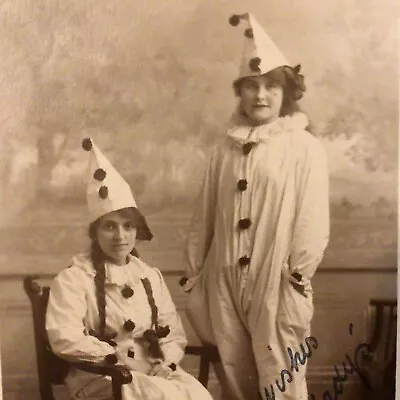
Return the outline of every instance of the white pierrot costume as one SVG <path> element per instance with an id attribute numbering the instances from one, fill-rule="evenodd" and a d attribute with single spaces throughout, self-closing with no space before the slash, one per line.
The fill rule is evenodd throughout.
<path id="1" fill-rule="evenodd" d="M 188 234 L 186 275 L 188 279 L 184 287 L 189 292 L 187 308 L 188 316 L 202 341 L 216 344 L 220 353 L 228 399 L 233 400 L 261 399 L 292 400 L 307 400 L 306 365 L 300 365 L 297 372 L 291 363 L 287 348 L 302 354 L 301 345 L 306 349 L 305 340 L 310 334 L 310 325 L 313 313 L 313 307 L 311 279 L 322 259 L 329 237 L 329 188 L 327 162 L 324 150 L 319 140 L 307 131 L 308 120 L 306 115 L 299 112 L 279 118 L 271 123 L 255 126 L 238 109 L 232 116 L 226 135 L 212 151 Z M 243 20 L 248 22 L 253 31 L 246 33 L 244 54 L 238 78 L 264 73 L 288 63 L 249 13 L 229 19 L 232 26 Z"/>
<path id="2" fill-rule="evenodd" d="M 112 340 L 105 340 L 98 335 L 99 325 L 98 293 L 95 281 L 97 272 L 89 251 L 73 257 L 71 266 L 59 272 L 53 281 L 51 286 L 46 318 L 46 328 L 50 344 L 55 354 L 70 361 L 106 362 L 108 355 L 115 355 L 119 362 L 129 366 L 132 374 L 132 383 L 123 386 L 123 400 L 174 400 L 178 399 L 199 400 L 213 400 L 206 389 L 192 376 L 183 371 L 179 364 L 184 356 L 184 349 L 187 343 L 185 334 L 182 324 L 162 275 L 158 269 L 152 268 L 135 256 L 128 256 L 127 264 L 120 266 L 104 260 L 105 330 L 113 333 Z M 91 153 L 87 191 L 90 221 L 94 221 L 101 216 L 124 207 L 137 207 L 129 186 L 90 139 L 83 141 L 83 147 Z M 112 391 L 110 378 L 91 374 L 71 367 L 66 380 L 67 387 L 71 398 L 97 400 L 112 399 Z M 146 331 L 161 332 L 161 327 L 164 333 L 160 335 L 158 341 L 164 357 L 164 364 L 170 366 L 170 377 L 166 378 L 148 375 L 153 360 L 149 356 L 143 340 Z M 156 326 L 153 322 L 156 314 Z"/>

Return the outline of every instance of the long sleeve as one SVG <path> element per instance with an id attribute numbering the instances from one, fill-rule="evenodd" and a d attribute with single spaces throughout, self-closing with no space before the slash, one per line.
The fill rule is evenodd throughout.
<path id="1" fill-rule="evenodd" d="M 196 201 L 189 230 L 186 251 L 187 266 L 185 271 L 189 281 L 194 279 L 199 276 L 210 248 L 214 233 L 214 229 L 216 205 L 216 200 L 218 173 L 219 152 L 218 147 L 213 150 L 210 158 L 199 195 Z"/>
<path id="2" fill-rule="evenodd" d="M 70 361 L 84 361 L 99 362 L 103 361 L 106 355 L 115 353 L 114 348 L 107 343 L 101 341 L 94 337 L 87 334 L 84 324 L 87 308 L 87 304 L 83 287 L 85 280 L 85 273 L 76 268 L 72 267 L 60 272 L 51 285 L 50 293 L 46 316 L 46 328 L 50 344 L 55 354 Z"/>
<path id="3" fill-rule="evenodd" d="M 329 210 L 329 179 L 326 155 L 320 141 L 314 140 L 309 145 L 304 159 L 299 167 L 297 179 L 296 196 L 296 212 L 289 266 L 291 275 L 296 272 L 306 279 L 310 279 L 313 275 L 322 260 L 325 249 L 328 243 L 330 231 Z"/>
<path id="4" fill-rule="evenodd" d="M 159 325 L 164 326 L 168 325 L 170 329 L 170 333 L 164 338 L 160 340 L 161 347 L 165 356 L 165 360 L 168 364 L 171 363 L 179 364 L 183 357 L 185 348 L 187 344 L 187 340 L 180 317 L 173 302 L 168 288 L 160 271 L 156 270 L 159 276 L 160 282 L 159 286 L 160 290 L 157 303 L 159 314 Z"/>

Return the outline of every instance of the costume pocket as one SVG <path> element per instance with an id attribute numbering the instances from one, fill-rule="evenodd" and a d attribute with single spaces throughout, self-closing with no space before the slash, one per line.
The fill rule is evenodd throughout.
<path id="1" fill-rule="evenodd" d="M 189 321 L 194 329 L 195 333 L 202 342 L 207 343 L 214 343 L 209 310 L 209 303 L 203 279 L 200 279 L 189 293 L 185 310 Z"/>
<path id="2" fill-rule="evenodd" d="M 278 315 L 278 323 L 285 325 L 283 326 L 294 331 L 299 340 L 302 341 L 309 332 L 314 309 L 311 291 L 306 290 L 302 293 L 301 287 L 295 288 L 293 283 L 285 277 L 282 277 L 280 295 Z"/>

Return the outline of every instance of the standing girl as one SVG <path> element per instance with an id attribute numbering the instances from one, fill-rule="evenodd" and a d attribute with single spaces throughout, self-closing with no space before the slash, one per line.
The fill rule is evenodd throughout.
<path id="1" fill-rule="evenodd" d="M 265 399 L 307 400 L 307 390 L 305 378 L 306 365 L 294 365 L 289 354 L 299 352 L 304 360 L 303 350 L 307 352 L 306 338 L 310 335 L 310 327 L 313 311 L 311 279 L 322 259 L 329 238 L 329 204 L 327 164 L 324 151 L 318 139 L 309 132 L 307 116 L 299 111 L 297 103 L 305 90 L 304 79 L 300 73 L 300 66 L 292 67 L 251 14 L 233 15 L 229 22 L 235 26 L 244 21 L 247 25 L 244 50 L 239 77 L 234 83 L 234 89 L 239 101 L 224 139 L 212 152 L 190 227 L 187 248 L 187 280 L 184 287 L 189 293 L 187 312 L 202 341 L 216 344 L 219 350 L 227 397 L 232 400 Z"/>

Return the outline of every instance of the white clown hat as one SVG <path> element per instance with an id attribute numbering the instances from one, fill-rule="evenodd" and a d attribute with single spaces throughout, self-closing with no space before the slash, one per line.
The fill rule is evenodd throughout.
<path id="1" fill-rule="evenodd" d="M 232 15 L 229 20 L 229 23 L 233 26 L 239 25 L 240 21 L 243 20 L 248 24 L 248 28 L 244 32 L 245 40 L 243 49 L 242 60 L 240 66 L 238 79 L 250 76 L 257 76 L 262 75 L 278 67 L 282 66 L 289 65 L 288 61 L 275 44 L 266 33 L 251 13 L 247 13 L 239 15 Z"/>
<path id="2" fill-rule="evenodd" d="M 129 185 L 117 171 L 90 138 L 85 138 L 82 142 L 82 146 L 85 150 L 91 152 L 88 171 L 87 197 L 87 201 L 91 222 L 108 213 L 125 208 L 133 207 L 138 208 Z"/>

